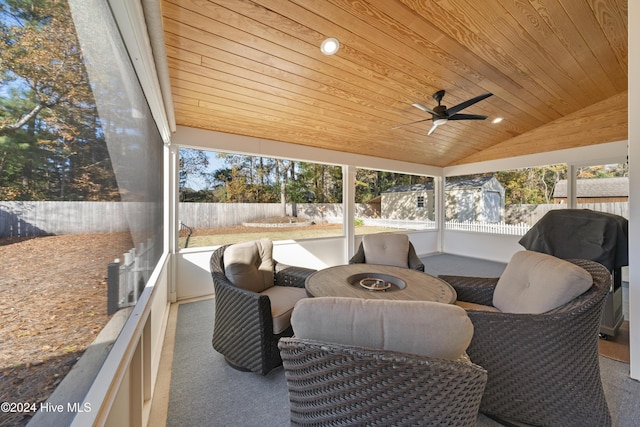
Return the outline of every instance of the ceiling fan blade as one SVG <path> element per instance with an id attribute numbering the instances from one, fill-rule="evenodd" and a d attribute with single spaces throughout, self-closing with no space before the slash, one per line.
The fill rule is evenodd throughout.
<path id="1" fill-rule="evenodd" d="M 488 116 L 469 114 L 458 114 L 448 117 L 448 120 L 485 120 Z"/>
<path id="2" fill-rule="evenodd" d="M 438 126 L 437 124 L 433 124 L 433 125 L 429 131 L 427 135 L 429 136 L 430 135 L 435 131 Z"/>
<path id="3" fill-rule="evenodd" d="M 408 123 L 395 126 L 391 128 L 393 130 L 402 127 L 406 126 L 423 122 L 428 121 L 433 119 L 431 118 L 427 118 L 429 119 L 425 119 L 413 122 Z"/>
<path id="4" fill-rule="evenodd" d="M 492 93 L 486 93 L 475 97 L 459 104 L 447 109 L 446 112 L 449 116 L 452 116 L 458 112 L 480 101 L 492 96 Z"/>
<path id="5" fill-rule="evenodd" d="M 414 103 L 411 105 L 426 112 L 436 115 L 438 115 L 438 113 L 437 113 L 431 109 L 422 105 L 418 103 Z"/>

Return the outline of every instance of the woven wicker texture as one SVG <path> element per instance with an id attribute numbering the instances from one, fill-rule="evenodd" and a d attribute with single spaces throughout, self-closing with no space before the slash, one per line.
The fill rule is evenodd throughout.
<path id="1" fill-rule="evenodd" d="M 418 256 L 412 243 L 409 241 L 409 249 L 408 260 L 409 268 L 420 271 L 424 271 L 425 268 L 424 265 Z M 361 264 L 365 263 L 365 256 L 364 247 L 362 241 L 353 257 L 349 260 L 349 264 Z"/>
<path id="2" fill-rule="evenodd" d="M 281 337 L 294 335 L 291 327 L 274 336 L 269 297 L 235 287 L 225 276 L 223 255 L 227 245 L 219 248 L 213 252 L 210 261 L 210 268 L 213 280 L 215 293 L 215 317 L 212 343 L 215 350 L 224 355 L 227 361 L 234 366 L 264 375 L 282 363 L 277 345 L 278 341 Z M 276 261 L 275 285 L 304 287 L 304 279 L 316 270 L 280 265 Z"/>
<path id="3" fill-rule="evenodd" d="M 512 314 L 469 310 L 468 314 L 474 325 L 474 336 L 467 351 L 471 360 L 487 369 L 488 379 L 480 410 L 485 413 L 508 419 L 541 426 L 583 427 L 588 426 L 611 426 L 611 419 L 601 382 L 598 358 L 598 333 L 603 304 L 610 287 L 611 275 L 601 264 L 584 260 L 568 260 L 588 271 L 594 279 L 594 285 L 588 291 L 566 304 L 544 314 Z M 458 291 L 459 300 L 488 305 L 487 279 L 442 277 Z M 465 299 L 475 293 L 468 290 L 475 282 L 485 287 L 477 293 L 479 300 Z"/>
<path id="4" fill-rule="evenodd" d="M 402 353 L 325 343 L 294 338 L 283 338 L 279 344 L 289 391 L 291 411 L 291 426 L 349 426 L 356 425 L 379 426 L 475 426 L 480 402 L 487 378 L 486 371 L 479 366 L 464 362 L 435 359 Z"/>

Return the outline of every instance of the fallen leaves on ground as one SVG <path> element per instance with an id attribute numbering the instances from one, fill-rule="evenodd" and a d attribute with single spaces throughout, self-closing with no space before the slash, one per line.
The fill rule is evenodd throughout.
<path id="1" fill-rule="evenodd" d="M 27 402 L 39 404 L 47 399 L 82 354 L 108 322 L 107 307 L 107 265 L 133 247 L 130 234 L 125 232 L 77 235 L 51 236 L 27 239 L 0 239 L 0 373 L 0 402 Z M 24 426 L 33 414 L 0 413 L 0 425 Z"/>

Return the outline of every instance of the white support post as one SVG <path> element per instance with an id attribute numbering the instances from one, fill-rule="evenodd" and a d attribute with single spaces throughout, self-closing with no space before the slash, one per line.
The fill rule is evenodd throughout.
<path id="1" fill-rule="evenodd" d="M 345 246 L 346 262 L 352 257 L 355 252 L 355 227 L 354 223 L 355 215 L 355 192 L 356 166 L 346 165 L 342 167 L 343 173 L 343 204 L 344 208 L 343 221 L 343 229 L 345 237 Z"/>
<path id="2" fill-rule="evenodd" d="M 637 42 L 640 36 L 640 3 L 636 1 L 630 1 L 628 7 L 628 40 L 637 40 L 633 43 L 629 43 L 629 57 L 628 120 L 628 149 L 629 171 L 629 208 L 630 212 L 629 231 L 629 313 L 630 335 L 630 377 L 640 381 L 640 310 L 637 309 L 640 305 L 640 124 L 637 119 L 640 112 L 640 79 L 630 76 L 637 76 L 640 71 L 640 46 Z"/>
<path id="3" fill-rule="evenodd" d="M 178 180 L 179 158 L 179 147 L 172 145 L 165 148 L 165 187 L 166 191 L 165 200 L 165 211 L 167 220 L 168 238 L 168 251 L 171 255 L 170 260 L 170 277 L 168 291 L 168 300 L 174 304 L 177 300 L 177 282 L 176 255 L 179 250 L 179 187 Z"/>
<path id="4" fill-rule="evenodd" d="M 444 252 L 444 242 L 445 220 L 445 193 L 444 189 L 445 179 L 443 176 L 436 176 L 434 179 L 435 214 L 435 219 L 438 230 L 437 237 L 437 252 Z"/>
<path id="5" fill-rule="evenodd" d="M 568 163 L 567 166 L 567 209 L 575 209 L 577 205 L 577 168 L 575 164 Z"/>

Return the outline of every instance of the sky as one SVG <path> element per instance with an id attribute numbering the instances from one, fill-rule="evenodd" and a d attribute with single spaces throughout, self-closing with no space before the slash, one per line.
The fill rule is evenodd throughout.
<path id="1" fill-rule="evenodd" d="M 217 152 L 203 150 L 207 156 L 209 161 L 209 165 L 206 170 L 206 172 L 212 172 L 216 170 L 221 169 L 226 167 L 224 160 L 217 158 Z M 190 176 L 188 186 L 196 191 L 204 190 L 206 186 L 205 181 L 197 177 L 191 177 Z"/>

